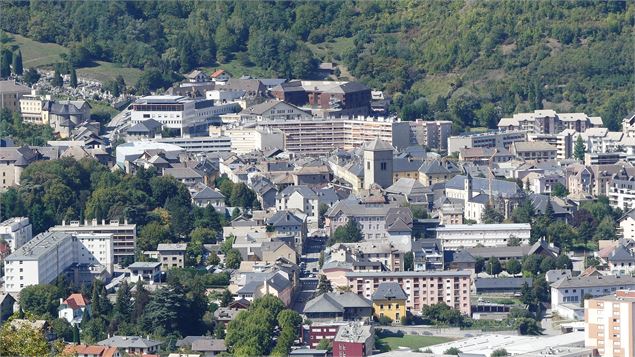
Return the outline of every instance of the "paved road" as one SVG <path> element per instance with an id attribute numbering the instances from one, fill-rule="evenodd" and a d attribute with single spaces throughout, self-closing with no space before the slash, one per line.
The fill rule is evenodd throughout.
<path id="1" fill-rule="evenodd" d="M 298 312 L 301 313 L 307 301 L 309 301 L 315 294 L 318 282 L 319 260 L 320 252 L 325 248 L 326 238 L 309 237 L 306 242 L 305 247 L 305 254 L 301 257 L 302 267 L 302 272 L 300 280 L 300 287 L 296 294 L 295 303 L 294 301 L 293 309 Z M 314 274 L 314 277 L 309 276 Z"/>

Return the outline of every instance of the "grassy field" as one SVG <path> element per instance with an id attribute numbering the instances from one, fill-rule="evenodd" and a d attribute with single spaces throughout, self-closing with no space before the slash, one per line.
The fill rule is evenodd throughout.
<path id="1" fill-rule="evenodd" d="M 23 55 L 23 64 L 25 68 L 37 67 L 40 68 L 51 68 L 54 64 L 62 62 L 60 55 L 68 52 L 68 49 L 60 45 L 35 41 L 25 37 L 15 34 L 8 35 L 12 40 L 9 45 L 18 45 Z M 79 76 L 83 78 L 88 78 L 103 82 L 114 78 L 119 74 L 123 75 L 125 80 L 128 85 L 133 85 L 141 75 L 142 71 L 135 68 L 125 68 L 109 62 L 97 61 L 94 66 L 90 67 L 81 68 L 77 70 Z"/>
<path id="2" fill-rule="evenodd" d="M 122 67 L 117 64 L 111 63 L 110 62 L 96 61 L 97 66 L 81 68 L 77 70 L 78 76 L 97 80 L 103 82 L 114 79 L 117 75 L 121 74 L 125 80 L 126 84 L 130 86 L 135 84 L 142 73 L 142 70 L 135 68 Z"/>
<path id="3" fill-rule="evenodd" d="M 377 333 L 378 338 L 376 341 L 376 347 L 383 352 L 399 349 L 401 347 L 406 347 L 414 350 L 433 345 L 444 343 L 450 341 L 450 338 L 435 336 L 407 335 L 400 336 L 396 334 L 392 334 L 388 332 Z"/>
<path id="4" fill-rule="evenodd" d="M 34 41 L 28 38 L 18 35 L 12 34 L 8 36 L 14 40 L 9 44 L 14 44 L 19 46 L 21 50 L 23 58 L 23 64 L 24 68 L 37 67 L 48 67 L 53 65 L 53 64 L 61 62 L 60 54 L 67 53 L 68 51 L 65 47 L 51 43 L 45 43 Z"/>

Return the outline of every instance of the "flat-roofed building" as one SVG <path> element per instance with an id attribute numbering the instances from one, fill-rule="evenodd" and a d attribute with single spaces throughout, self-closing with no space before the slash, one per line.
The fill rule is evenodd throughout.
<path id="1" fill-rule="evenodd" d="M 423 306 L 436 304 L 442 302 L 464 314 L 469 315 L 471 307 L 470 303 L 471 275 L 470 271 L 450 271 L 411 271 L 389 272 L 382 271 L 378 272 L 349 272 L 345 274 L 351 291 L 370 299 L 381 283 L 388 282 L 397 282 L 407 294 L 406 309 L 412 312 L 419 312 Z"/>
<path id="2" fill-rule="evenodd" d="M 32 239 L 32 226 L 29 222 L 28 217 L 12 217 L 0 223 L 0 238 L 4 240 L 12 251 L 14 251 L 30 240 Z"/>
<path id="3" fill-rule="evenodd" d="M 232 152 L 231 138 L 227 136 L 198 136 L 194 137 L 185 137 L 163 138 L 157 139 L 156 142 L 170 144 L 178 146 L 184 149 L 185 152 L 198 153 L 203 153 Z"/>
<path id="4" fill-rule="evenodd" d="M 172 268 L 185 268 L 185 255 L 187 244 L 183 243 L 170 244 L 160 243 L 157 249 L 159 257 L 161 264 L 161 270 L 166 271 Z"/>
<path id="5" fill-rule="evenodd" d="M 585 346 L 595 348 L 600 356 L 609 356 L 620 357 L 635 356 L 635 291 L 625 290 L 618 290 L 613 294 L 601 297 L 584 300 L 585 314 Z"/>
<path id="6" fill-rule="evenodd" d="M 95 219 L 90 221 L 86 220 L 83 224 L 79 221 L 62 222 L 62 225 L 58 225 L 50 228 L 50 232 L 63 232 L 79 234 L 84 233 L 108 233 L 112 234 L 114 263 L 120 264 L 123 261 L 130 261 L 134 260 L 136 239 L 136 224 L 129 224 L 125 219 L 122 223 L 118 220 L 111 220 L 107 222 L 103 219 L 101 224 Z"/>
<path id="7" fill-rule="evenodd" d="M 443 120 L 425 121 L 427 120 L 418 119 L 410 122 L 409 121 L 411 133 L 411 144 L 424 146 L 429 149 L 440 151 L 447 151 L 448 139 L 451 133 L 452 125 L 452 121 Z"/>
<path id="8" fill-rule="evenodd" d="M 516 113 L 510 118 L 501 118 L 498 124 L 499 130 L 525 130 L 532 133 L 547 134 L 556 134 L 566 129 L 572 129 L 579 133 L 583 132 L 588 128 L 597 128 L 603 126 L 603 122 L 601 117 L 590 117 L 583 113 L 557 113 L 553 110 L 536 110 L 531 113 Z"/>
<path id="9" fill-rule="evenodd" d="M 437 238 L 445 250 L 456 250 L 464 248 L 472 248 L 481 245 L 487 247 L 507 246 L 510 239 L 517 238 L 523 246 L 529 244 L 529 240 L 531 235 L 531 225 L 527 223 L 512 223 L 508 224 L 465 224 L 449 225 L 436 228 Z"/>
<path id="10" fill-rule="evenodd" d="M 460 136 L 452 136 L 448 138 L 448 154 L 458 153 L 461 148 L 502 148 L 509 149 L 512 143 L 527 140 L 527 132 L 521 130 L 519 131 L 504 131 L 506 132 L 496 131 L 483 133 L 459 135 Z"/>

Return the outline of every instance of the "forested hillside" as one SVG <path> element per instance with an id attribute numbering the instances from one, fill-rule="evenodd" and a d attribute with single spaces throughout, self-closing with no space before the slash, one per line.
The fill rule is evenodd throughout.
<path id="1" fill-rule="evenodd" d="M 633 98 L 635 49 L 634 43 L 635 4 L 624 1 L 381 1 L 248 2 L 144 1 L 26 2 L 2 1 L 0 15 L 2 29 L 40 41 L 62 44 L 70 49 L 68 60 L 78 67 L 89 65 L 91 61 L 107 61 L 147 70 L 137 86 L 155 87 L 167 85 L 174 71 L 184 73 L 196 67 L 218 67 L 229 62 L 236 63 L 244 70 L 292 78 L 310 78 L 319 61 L 334 61 L 344 67 L 342 73 L 348 73 L 373 87 L 385 90 L 395 98 L 395 108 L 406 120 L 418 117 L 452 119 L 457 130 L 471 126 L 492 126 L 501 115 L 544 107 L 602 115 L 610 129 L 616 129 L 622 117 L 635 107 Z"/>

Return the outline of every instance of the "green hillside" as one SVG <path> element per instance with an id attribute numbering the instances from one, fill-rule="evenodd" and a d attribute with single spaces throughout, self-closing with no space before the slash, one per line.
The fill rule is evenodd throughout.
<path id="1" fill-rule="evenodd" d="M 79 68 L 100 61 L 146 70 L 135 87 L 141 93 L 167 85 L 178 76 L 198 67 L 210 69 L 226 66 L 233 75 L 252 74 L 293 78 L 312 78 L 320 60 L 338 63 L 341 78 L 358 79 L 393 96 L 395 109 L 405 120 L 420 117 L 454 120 L 456 131 L 475 126 L 493 127 L 500 116 L 541 108 L 576 111 L 602 116 L 610 129 L 617 129 L 622 117 L 635 107 L 633 99 L 635 51 L 634 41 L 635 4 L 625 1 L 572 1 L 562 2 L 509 0 L 493 1 L 343 1 L 295 2 L 189 1 L 27 2 L 1 1 L 0 24 L 4 30 L 42 42 L 60 44 L 69 49 L 69 59 Z M 96 67 L 93 75 L 107 73 L 115 68 L 100 69 Z M 47 53 L 33 56 L 46 58 Z"/>

